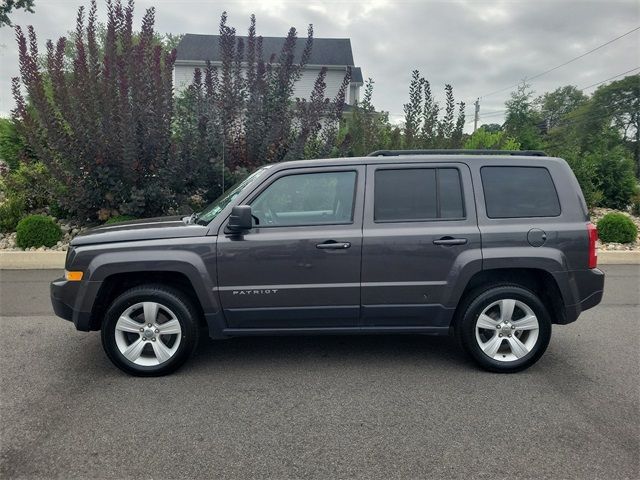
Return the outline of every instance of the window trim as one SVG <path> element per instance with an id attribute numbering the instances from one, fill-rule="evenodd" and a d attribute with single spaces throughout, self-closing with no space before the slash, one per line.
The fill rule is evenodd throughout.
<path id="1" fill-rule="evenodd" d="M 547 167 L 536 165 L 531 166 L 527 165 L 515 165 L 511 164 L 509 165 L 485 165 L 480 168 L 480 180 L 481 180 L 485 214 L 488 219 L 495 220 L 523 219 L 536 218 L 558 218 L 563 214 L 562 206 L 555 182 L 551 173 Z M 485 185 L 482 170 L 490 168 L 514 168 L 537 169 L 542 169 L 546 171 L 548 175 L 556 197 L 558 206 L 558 214 L 554 215 L 536 215 L 514 216 L 502 216 L 496 217 L 490 216 L 485 191 Z"/>
<path id="2" fill-rule="evenodd" d="M 260 195 L 279 180 L 286 177 L 301 175 L 308 175 L 332 173 L 355 173 L 353 188 L 354 187 L 350 221 L 340 222 L 299 224 L 293 225 L 253 225 L 252 229 L 256 228 L 260 229 L 283 228 L 314 227 L 331 226 L 338 226 L 351 225 L 355 224 L 355 210 L 357 199 L 359 173 L 357 169 L 349 169 L 351 168 L 341 169 L 338 166 L 338 169 L 325 169 L 314 171 L 301 171 L 299 172 L 283 170 L 283 175 L 278 175 L 258 192 L 253 195 L 242 204 L 251 206 L 254 201 L 258 199 Z"/>
<path id="3" fill-rule="evenodd" d="M 411 223 L 466 221 L 468 217 L 466 206 L 466 202 L 461 170 L 457 165 L 435 166 L 423 166 L 417 163 L 416 166 L 410 165 L 401 167 L 392 165 L 386 166 L 382 168 L 376 168 L 373 173 L 373 196 L 372 215 L 374 224 Z M 376 220 L 375 216 L 375 200 L 376 189 L 375 184 L 376 176 L 379 171 L 387 171 L 390 170 L 398 171 L 403 170 L 435 170 L 436 200 L 436 218 Z M 457 171 L 458 175 L 458 182 L 460 187 L 462 211 L 463 217 L 453 217 L 441 218 L 441 206 L 440 191 L 439 170 L 443 169 L 453 169 Z"/>

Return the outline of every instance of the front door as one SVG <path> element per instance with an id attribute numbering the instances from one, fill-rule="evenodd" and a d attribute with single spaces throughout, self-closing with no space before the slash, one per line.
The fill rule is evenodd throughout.
<path id="1" fill-rule="evenodd" d="M 218 237 L 217 260 L 219 293 L 228 328 L 280 328 L 353 327 L 358 325 L 360 306 L 360 278 L 362 235 L 362 217 L 365 176 L 365 166 L 342 166 L 333 168 L 305 168 L 289 169 L 276 172 L 253 194 L 242 203 L 251 205 L 254 218 L 254 228 L 242 235 L 226 235 L 222 226 Z"/>
<path id="2" fill-rule="evenodd" d="M 446 331 L 456 306 L 459 294 L 470 277 L 481 269 L 482 262 L 480 236 L 477 221 L 469 167 L 461 163 L 407 163 L 368 165 L 363 237 L 362 293 L 362 326 L 413 326 L 437 328 Z"/>

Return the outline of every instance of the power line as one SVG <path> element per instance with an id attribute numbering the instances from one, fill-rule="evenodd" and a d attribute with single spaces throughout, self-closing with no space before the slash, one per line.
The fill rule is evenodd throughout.
<path id="1" fill-rule="evenodd" d="M 640 69 L 640 66 L 639 66 L 622 73 L 616 75 L 607 79 L 590 85 L 585 87 L 579 88 L 579 90 L 584 90 L 599 85 L 608 81 L 614 79 L 632 72 Z"/>
<path id="2" fill-rule="evenodd" d="M 640 30 L 640 26 L 639 26 L 617 37 L 594 48 L 561 64 L 530 77 L 525 77 L 525 80 L 532 80 L 540 77 L 558 69 L 584 57 L 636 31 Z M 504 91 L 515 87 L 519 85 L 517 82 L 516 84 L 496 90 L 487 94 L 481 95 L 480 98 L 484 98 Z"/>
<path id="3" fill-rule="evenodd" d="M 587 86 L 578 88 L 578 90 L 585 90 L 599 85 L 607 82 L 614 79 L 630 73 L 640 69 L 640 66 L 636 67 L 608 78 L 592 84 Z M 487 113 L 489 114 L 480 115 L 478 120 L 491 117 L 498 116 L 507 112 L 507 109 L 503 109 L 505 110 L 494 111 Z M 472 122 L 473 120 L 466 122 L 467 124 Z"/>
<path id="4" fill-rule="evenodd" d="M 478 119 L 479 121 L 485 118 L 493 117 L 495 116 L 504 114 L 508 110 L 504 109 L 506 110 L 494 111 L 490 112 L 486 114 L 483 114 L 479 115 Z M 475 120 L 473 119 L 467 121 L 466 124 L 471 123 Z"/>
<path id="5" fill-rule="evenodd" d="M 503 114 L 507 112 L 507 109 L 503 109 L 505 110 L 496 111 L 487 113 L 488 114 L 480 115 L 480 118 L 483 118 L 495 116 Z"/>

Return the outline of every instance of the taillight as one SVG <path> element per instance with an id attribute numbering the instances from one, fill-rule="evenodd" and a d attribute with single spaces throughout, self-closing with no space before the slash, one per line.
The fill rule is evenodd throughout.
<path id="1" fill-rule="evenodd" d="M 588 266 L 591 270 L 597 267 L 597 254 L 596 243 L 598 239 L 598 234 L 596 226 L 591 223 L 590 222 L 587 226 L 589 241 L 589 255 Z"/>

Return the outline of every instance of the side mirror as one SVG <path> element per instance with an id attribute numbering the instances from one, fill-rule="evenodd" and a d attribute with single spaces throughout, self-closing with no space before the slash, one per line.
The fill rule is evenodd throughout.
<path id="1" fill-rule="evenodd" d="M 233 233 L 238 233 L 249 230 L 253 227 L 253 221 L 251 211 L 251 206 L 247 205 L 241 205 L 233 207 L 227 226 L 227 230 Z"/>

